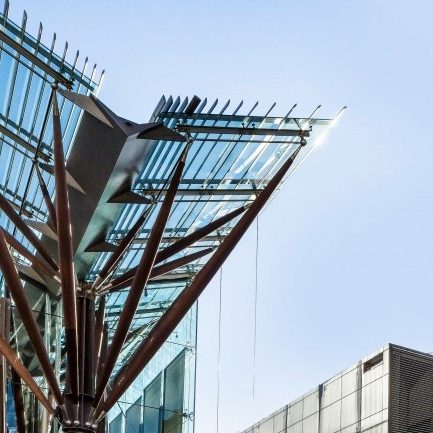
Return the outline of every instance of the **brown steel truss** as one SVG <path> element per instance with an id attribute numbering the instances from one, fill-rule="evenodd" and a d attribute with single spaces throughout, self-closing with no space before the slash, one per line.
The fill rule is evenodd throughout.
<path id="1" fill-rule="evenodd" d="M 58 237 L 58 258 L 53 258 L 6 198 L 0 195 L 0 208 L 37 251 L 37 257 L 14 237 L 0 228 L 0 268 L 3 273 L 7 289 L 13 300 L 38 360 L 49 390 L 44 392 L 21 361 L 15 345 L 0 333 L 0 352 L 12 368 L 14 382 L 17 389 L 15 405 L 19 421 L 19 429 L 23 431 L 23 406 L 19 383 L 24 382 L 47 412 L 47 416 L 59 423 L 65 432 L 94 432 L 105 423 L 105 416 L 164 343 L 195 302 L 268 201 L 290 168 L 305 141 L 301 143 L 251 204 L 235 210 L 162 249 L 160 244 L 182 177 L 191 142 L 188 138 L 164 194 L 159 212 L 137 267 L 111 279 L 118 264 L 139 233 L 147 215 L 140 217 L 110 256 L 103 268 L 91 284 L 79 280 L 74 270 L 72 234 L 67 179 L 57 98 L 58 89 L 54 84 L 51 97 L 53 124 L 55 192 L 57 198 L 53 204 L 38 167 L 36 169 L 40 186 L 49 214 L 48 224 Z M 10 250 L 14 250 L 27 259 L 35 273 L 60 283 L 63 312 L 66 358 L 66 377 L 63 383 L 59 383 L 21 281 L 21 276 Z M 141 297 L 151 279 L 170 272 L 211 253 L 211 257 L 190 283 L 165 312 L 132 355 L 127 365 L 121 366 L 117 374 L 113 375 Z M 107 328 L 104 322 L 106 293 L 130 287 L 111 343 L 107 348 Z M 208 248 L 173 260 L 169 259 L 240 215 L 240 220 L 216 249 Z M 5 387 L 1 386 L 1 403 L 5 400 Z"/>

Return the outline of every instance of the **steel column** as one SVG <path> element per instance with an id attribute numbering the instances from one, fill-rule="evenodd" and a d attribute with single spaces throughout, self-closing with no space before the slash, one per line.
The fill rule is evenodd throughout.
<path id="1" fill-rule="evenodd" d="M 52 100 L 53 110 L 53 130 L 54 152 L 54 168 L 56 191 L 56 212 L 58 225 L 57 229 L 58 239 L 58 247 L 60 266 L 61 285 L 63 296 L 63 307 L 66 347 L 71 391 L 73 398 L 78 398 L 78 360 L 77 353 L 78 349 L 77 338 L 77 318 L 75 284 L 75 278 L 73 264 L 73 252 L 68 193 L 66 178 L 66 172 L 59 111 L 55 86 L 53 86 Z"/>
<path id="2" fill-rule="evenodd" d="M 100 362 L 101 351 L 103 338 L 104 328 L 105 312 L 106 300 L 106 296 L 102 295 L 99 299 L 99 303 L 98 308 L 95 319 L 95 346 L 94 359 L 93 376 L 97 376 L 96 375 L 98 371 L 98 366 Z"/>

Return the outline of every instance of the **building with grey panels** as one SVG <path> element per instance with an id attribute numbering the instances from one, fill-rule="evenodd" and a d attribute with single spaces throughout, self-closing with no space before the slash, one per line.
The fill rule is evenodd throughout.
<path id="1" fill-rule="evenodd" d="M 375 433 L 433 433 L 433 355 L 391 344 L 384 347 L 354 364 L 287 405 L 245 430 L 244 433 L 358 433 L 362 432 Z"/>

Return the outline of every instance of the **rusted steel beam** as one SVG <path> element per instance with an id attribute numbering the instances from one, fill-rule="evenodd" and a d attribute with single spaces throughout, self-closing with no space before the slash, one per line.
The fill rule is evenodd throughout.
<path id="1" fill-rule="evenodd" d="M 55 414 L 52 406 L 42 391 L 33 379 L 30 373 L 19 359 L 9 344 L 4 338 L 0 336 L 0 353 L 5 357 L 7 361 L 20 377 L 29 388 L 35 396 L 51 415 Z"/>
<path id="2" fill-rule="evenodd" d="M 0 196 L 0 208 L 15 225 L 18 230 L 22 233 L 41 255 L 56 272 L 59 268 L 57 264 L 48 252 L 43 246 L 38 238 L 22 219 L 9 202 L 1 193 Z"/>
<path id="3" fill-rule="evenodd" d="M 77 320 L 75 278 L 73 264 L 73 250 L 68 193 L 66 178 L 66 172 L 59 111 L 55 86 L 53 86 L 52 100 L 53 114 L 54 169 L 56 193 L 56 213 L 58 225 L 57 229 L 61 285 L 63 298 L 63 306 L 65 333 L 65 344 L 66 348 L 70 382 L 72 397 L 78 398 L 78 361 Z"/>
<path id="4" fill-rule="evenodd" d="M 244 205 L 239 208 L 234 210 L 223 216 L 196 230 L 192 233 L 182 238 L 160 251 L 157 256 L 155 262 L 159 263 L 174 255 L 218 229 L 240 215 L 248 209 L 249 205 Z"/>
<path id="5" fill-rule="evenodd" d="M 0 269 L 2 270 L 6 284 L 11 294 L 24 326 L 28 334 L 31 343 L 38 358 L 43 372 L 49 386 L 59 406 L 63 404 L 63 398 L 59 387 L 46 349 L 35 318 L 20 279 L 12 258 L 9 252 L 3 232 L 0 230 Z"/>
<path id="6" fill-rule="evenodd" d="M 7 367 L 5 359 L 1 358 L 0 361 L 0 427 L 2 432 L 6 432 L 7 430 Z M 0 298 L 0 335 L 7 341 L 9 341 L 10 335 L 10 299 L 2 297 L 4 298 Z"/>
<path id="7" fill-rule="evenodd" d="M 24 400 L 23 399 L 21 378 L 15 370 L 14 368 L 11 368 L 12 389 L 13 393 L 14 404 L 16 420 L 17 430 L 18 433 L 26 433 L 25 420 Z"/>
<path id="8" fill-rule="evenodd" d="M 130 290 L 120 315 L 118 324 L 106 357 L 105 364 L 101 379 L 95 392 L 94 405 L 95 407 L 101 398 L 122 348 L 142 294 L 150 275 L 164 230 L 169 217 L 170 213 L 182 175 L 189 147 L 189 145 L 187 145 L 180 157 L 172 178 L 166 195 L 163 201 L 142 256 Z"/>
<path id="9" fill-rule="evenodd" d="M 277 172 L 265 188 L 258 196 L 207 263 L 198 273 L 189 287 L 184 290 L 166 311 L 150 332 L 147 337 L 138 347 L 126 365 L 122 367 L 113 381 L 113 386 L 105 401 L 100 403 L 95 412 L 95 416 L 98 420 L 113 406 L 164 343 L 193 305 L 235 247 L 268 201 L 290 168 L 299 152 L 300 146 Z"/>
<path id="10" fill-rule="evenodd" d="M 78 343 L 79 351 L 78 355 L 79 365 L 79 394 L 84 394 L 90 397 L 93 393 L 93 384 L 94 380 L 93 367 L 93 358 L 95 349 L 94 340 L 94 301 L 87 296 L 86 289 L 82 288 L 80 293 L 77 298 L 77 310 L 79 319 L 78 336 Z"/>
<path id="11" fill-rule="evenodd" d="M 24 402 L 22 388 L 22 383 L 21 378 L 13 368 L 11 368 L 11 376 L 13 396 L 15 413 L 16 419 L 17 433 L 26 433 L 25 411 L 24 406 Z M 12 311 L 10 311 L 10 326 L 11 334 L 15 335 L 15 326 Z M 10 344 L 15 347 L 18 352 L 18 347 L 16 341 L 16 337 L 14 337 Z"/>
<path id="12" fill-rule="evenodd" d="M 95 322 L 95 346 L 93 374 L 95 377 L 98 370 L 98 366 L 100 362 L 101 350 L 103 337 L 104 327 L 105 312 L 106 302 L 106 297 L 101 295 L 99 302 L 98 309 L 96 313 Z"/>
<path id="13" fill-rule="evenodd" d="M 249 206 L 243 206 L 235 210 L 196 230 L 192 233 L 178 240 L 169 246 L 159 251 L 155 260 L 155 264 L 162 262 L 176 254 L 184 249 L 215 231 L 243 213 L 247 208 Z M 123 283 L 126 279 L 130 279 L 134 277 L 137 267 L 135 267 L 127 271 L 121 276 L 113 280 L 111 283 L 114 286 L 119 283 Z"/>
<path id="14" fill-rule="evenodd" d="M 116 249 L 111 255 L 97 277 L 93 285 L 96 289 L 107 277 L 112 270 L 117 264 L 122 257 L 125 252 L 129 247 L 136 236 L 140 230 L 146 219 L 148 215 L 150 206 L 137 220 L 130 230 L 128 232 L 122 239 Z"/>
<path id="15" fill-rule="evenodd" d="M 163 275 L 176 269 L 182 266 L 184 266 L 209 254 L 214 251 L 214 248 L 207 248 L 197 252 L 181 257 L 177 259 L 164 264 L 153 268 L 150 275 L 149 280 L 156 277 Z M 110 292 L 117 291 L 129 286 L 134 278 L 130 277 L 122 281 L 120 281 L 115 285 L 110 285 L 104 288 L 104 290 L 108 290 Z M 117 279 L 118 281 L 121 277 Z"/>
<path id="16" fill-rule="evenodd" d="M 94 373 L 93 369 L 94 363 L 93 359 L 95 356 L 95 319 L 94 300 L 87 297 L 84 299 L 85 303 L 85 330 L 84 328 L 85 357 L 83 366 L 84 368 L 84 377 L 83 388 L 84 394 L 89 396 L 93 395 L 94 389 Z"/>
<path id="17" fill-rule="evenodd" d="M 0 228 L 4 235 L 7 243 L 15 250 L 24 257 L 28 259 L 32 264 L 32 266 L 36 272 L 44 274 L 55 280 L 59 281 L 58 275 L 42 260 L 35 256 L 26 248 L 13 236 L 5 230 Z"/>
<path id="18" fill-rule="evenodd" d="M 56 232 L 57 230 L 57 222 L 56 211 L 50 195 L 45 182 L 39 168 L 38 164 L 35 161 L 35 168 L 37 175 L 41 191 L 53 226 L 53 231 Z"/>
<path id="19" fill-rule="evenodd" d="M 77 327 L 78 349 L 78 369 L 79 383 L 78 394 L 83 394 L 84 382 L 84 370 L 85 348 L 85 316 L 86 318 L 85 309 L 85 300 L 83 296 L 79 293 L 77 297 L 77 322 L 80 325 Z M 80 289 L 77 290 L 80 292 Z"/>
<path id="20" fill-rule="evenodd" d="M 99 386 L 100 380 L 102 376 L 105 364 L 108 348 L 108 327 L 107 323 L 103 323 L 103 327 L 101 345 L 97 368 L 96 373 L 96 385 Z"/>

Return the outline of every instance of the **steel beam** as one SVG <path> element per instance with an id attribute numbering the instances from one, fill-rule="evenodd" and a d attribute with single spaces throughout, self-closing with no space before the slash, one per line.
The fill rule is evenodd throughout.
<path id="1" fill-rule="evenodd" d="M 9 344 L 4 338 L 0 336 L 0 353 L 5 357 L 7 361 L 20 377 L 29 388 L 35 396 L 51 415 L 54 415 L 54 410 L 51 404 L 45 396 L 42 391 L 36 383 L 29 372 L 23 364 L 19 359 Z"/>
<path id="2" fill-rule="evenodd" d="M 93 374 L 95 377 L 98 371 L 98 366 L 100 363 L 101 351 L 103 339 L 104 327 L 105 318 L 106 298 L 104 295 L 99 298 L 99 303 L 98 308 L 95 319 L 95 344 L 94 363 Z"/>
<path id="3" fill-rule="evenodd" d="M 52 98 L 53 114 L 54 167 L 56 194 L 56 212 L 58 224 L 58 253 L 59 257 L 61 285 L 63 297 L 63 306 L 66 349 L 67 354 L 70 384 L 73 398 L 78 398 L 78 365 L 77 320 L 75 278 L 73 264 L 73 251 L 68 192 L 66 177 L 65 158 L 64 160 L 61 126 L 60 121 L 60 115 L 57 101 L 56 88 L 53 88 Z"/>
<path id="4" fill-rule="evenodd" d="M 47 207 L 48 212 L 52 222 L 53 227 L 53 231 L 57 232 L 57 222 L 56 211 L 54 205 L 52 201 L 45 182 L 40 171 L 39 167 L 37 163 L 35 163 L 35 168 L 37 175 L 41 191 L 45 202 Z"/>
<path id="5" fill-rule="evenodd" d="M 256 194 L 260 193 L 260 190 L 250 188 L 246 189 L 242 189 L 212 188 L 208 189 L 202 188 L 186 188 L 182 189 L 178 189 L 177 196 L 224 196 L 228 195 L 233 196 L 245 196 L 249 197 Z M 163 195 L 168 191 L 165 189 L 160 190 L 156 189 L 144 189 L 141 193 L 145 196 L 153 196 L 159 194 Z"/>
<path id="6" fill-rule="evenodd" d="M 213 235 L 209 235 L 201 238 L 194 242 L 196 242 L 200 241 L 205 242 L 214 242 L 221 241 L 224 237 L 225 236 Z M 165 236 L 162 238 L 161 243 L 174 243 L 187 237 L 187 236 L 182 237 L 181 235 L 177 235 L 175 236 Z M 136 238 L 133 242 L 134 245 L 145 244 L 147 243 L 148 239 L 149 238 Z"/>
<path id="7" fill-rule="evenodd" d="M 118 263 L 124 254 L 131 244 L 133 240 L 139 232 L 147 217 L 149 212 L 150 207 L 148 207 L 137 220 L 128 232 L 122 239 L 101 270 L 98 275 L 94 282 L 93 287 L 97 288 L 107 277 L 109 274 Z"/>
<path id="8" fill-rule="evenodd" d="M 0 360 L 0 427 L 2 432 L 6 432 L 7 430 L 7 366 L 5 361 L 2 357 Z M 0 298 L 0 336 L 9 342 L 10 334 L 10 300 L 6 298 Z"/>
<path id="9" fill-rule="evenodd" d="M 14 142 L 20 145 L 25 149 L 33 153 L 37 157 L 38 157 L 47 162 L 51 161 L 51 157 L 39 150 L 34 146 L 26 141 L 15 133 L 11 131 L 2 125 L 0 125 L 0 133 L 6 136 Z"/>
<path id="10" fill-rule="evenodd" d="M 26 433 L 25 412 L 21 378 L 13 368 L 11 368 L 11 377 L 13 396 L 15 413 L 16 419 L 17 433 Z M 11 333 L 14 337 L 11 341 L 11 345 L 15 347 L 17 354 L 18 352 L 18 347 L 16 339 L 15 325 L 12 312 L 10 310 L 10 329 Z"/>
<path id="11" fill-rule="evenodd" d="M 152 279 L 157 277 L 168 273 L 180 267 L 184 266 L 209 254 L 213 252 L 215 248 L 207 248 L 191 254 L 189 254 L 159 266 L 154 267 L 151 272 L 149 279 Z M 131 284 L 134 277 L 132 276 L 128 276 L 124 279 L 122 276 L 116 279 L 116 284 L 114 281 L 102 289 L 104 292 L 108 290 L 110 292 L 117 291 L 129 286 Z"/>
<path id="12" fill-rule="evenodd" d="M 0 269 L 2 270 L 6 284 L 11 294 L 22 321 L 41 366 L 43 372 L 49 386 L 59 406 L 63 404 L 63 398 L 59 387 L 46 349 L 30 304 L 27 298 L 19 276 L 7 247 L 6 241 L 2 231 L 0 231 Z"/>
<path id="13" fill-rule="evenodd" d="M 38 238 L 22 219 L 21 217 L 15 210 L 9 201 L 0 193 L 0 208 L 15 225 L 16 227 L 27 239 L 35 248 L 53 269 L 57 271 L 59 268 L 57 264 L 42 244 Z"/>
<path id="14" fill-rule="evenodd" d="M 180 239 L 171 245 L 165 248 L 159 252 L 156 259 L 156 263 L 159 263 L 174 255 L 206 236 L 215 231 L 243 213 L 249 207 L 245 205 L 235 210 L 230 212 L 224 216 L 219 218 L 203 227 L 199 228 L 190 234 Z"/>
<path id="15" fill-rule="evenodd" d="M 105 401 L 98 404 L 95 414 L 97 418 L 103 416 L 117 401 L 164 343 L 197 300 L 200 295 L 238 243 L 270 198 L 281 182 L 293 163 L 301 148 L 300 146 L 276 173 L 267 186 L 252 204 L 242 217 L 235 227 L 228 235 L 214 254 L 196 276 L 190 286 L 185 289 L 171 305 L 152 329 L 145 340 L 140 344 L 126 365 L 122 367 L 113 381 L 113 386 Z"/>
<path id="16" fill-rule="evenodd" d="M 130 290 L 126 299 L 123 310 L 120 315 L 118 324 L 110 346 L 108 352 L 102 376 L 95 393 L 94 404 L 95 408 L 102 396 L 125 340 L 134 315 L 145 287 L 149 278 L 158 250 L 163 233 L 166 226 L 179 184 L 182 176 L 189 147 L 189 142 L 181 155 L 172 177 L 168 191 L 163 201 L 142 256 Z"/>
<path id="17" fill-rule="evenodd" d="M 22 385 L 21 378 L 15 370 L 15 369 L 11 368 L 12 389 L 13 395 L 14 404 L 16 420 L 17 429 L 17 433 L 26 433 L 25 420 L 25 414 L 24 401 L 22 391 Z"/>
<path id="18" fill-rule="evenodd" d="M 58 275 L 42 260 L 35 256 L 28 250 L 13 236 L 5 230 L 0 228 L 0 230 L 3 234 L 7 243 L 16 251 L 21 255 L 30 261 L 34 270 L 40 274 L 49 276 L 49 277 L 58 281 Z"/>
<path id="19" fill-rule="evenodd" d="M 243 136 L 241 135 L 258 136 L 266 136 L 303 137 L 309 137 L 309 131 L 298 129 L 278 129 L 266 128 L 244 127 L 240 127 L 208 126 L 179 124 L 176 129 L 181 132 L 188 132 L 191 134 L 203 133 L 204 134 L 217 134 L 236 135 Z M 196 139 L 200 142 L 200 137 Z"/>
<path id="20" fill-rule="evenodd" d="M 194 243 L 204 238 L 240 215 L 249 207 L 245 205 L 227 214 L 196 230 L 192 233 L 182 238 L 176 237 L 166 238 L 162 238 L 162 242 L 176 241 L 173 244 L 159 251 L 155 260 L 155 264 L 160 263 L 164 261 L 188 247 Z M 121 277 L 119 277 L 113 280 L 111 284 L 115 285 L 119 281 L 123 281 L 127 278 L 133 277 L 138 267 L 135 267 L 125 272 Z M 213 237 L 205 240 L 214 241 L 220 240 L 219 237 Z M 136 238 L 135 242 L 137 243 L 141 240 Z"/>

